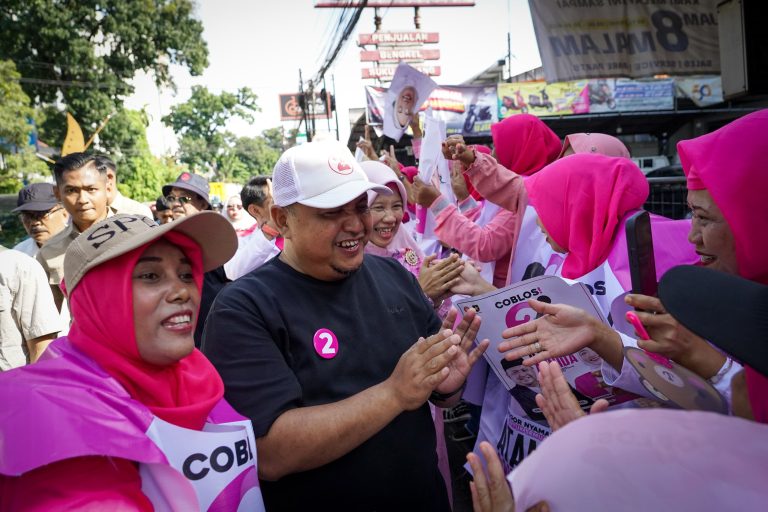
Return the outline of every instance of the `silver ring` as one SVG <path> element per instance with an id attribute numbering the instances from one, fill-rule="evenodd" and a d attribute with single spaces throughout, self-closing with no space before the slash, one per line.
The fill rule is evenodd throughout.
<path id="1" fill-rule="evenodd" d="M 531 345 L 533 349 L 533 354 L 538 353 L 542 351 L 542 347 L 539 341 L 536 341 L 535 343 Z"/>

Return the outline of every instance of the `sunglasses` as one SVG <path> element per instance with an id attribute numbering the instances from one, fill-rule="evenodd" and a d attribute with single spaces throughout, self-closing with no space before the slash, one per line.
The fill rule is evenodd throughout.
<path id="1" fill-rule="evenodd" d="M 46 212 L 21 212 L 21 217 L 23 221 L 29 222 L 33 222 L 45 220 L 49 218 L 52 214 L 57 212 L 63 210 L 63 207 L 59 207 L 50 210 Z"/>
<path id="2" fill-rule="evenodd" d="M 180 196 L 168 195 L 167 197 L 166 195 L 166 200 L 169 204 L 173 204 L 177 202 L 183 205 L 191 202 L 193 198 L 186 196 Z"/>

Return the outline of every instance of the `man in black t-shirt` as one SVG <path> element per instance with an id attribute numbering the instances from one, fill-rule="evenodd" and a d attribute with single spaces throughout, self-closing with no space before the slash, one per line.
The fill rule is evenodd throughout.
<path id="1" fill-rule="evenodd" d="M 363 254 L 372 225 L 367 202 L 367 190 L 389 193 L 389 189 L 370 183 L 347 148 L 335 141 L 309 143 L 287 150 L 274 167 L 272 219 L 286 241 L 281 255 L 228 286 L 218 296 L 207 321 L 202 348 L 223 377 L 226 399 L 241 413 L 251 418 L 257 440 L 259 476 L 267 509 L 286 510 L 449 510 L 445 487 L 437 468 L 434 429 L 427 401 L 450 407 L 458 399 L 468 371 L 487 346 L 487 341 L 468 353 L 480 322 L 471 312 L 453 332 L 453 313 L 442 326 L 414 277 L 393 260 Z"/>

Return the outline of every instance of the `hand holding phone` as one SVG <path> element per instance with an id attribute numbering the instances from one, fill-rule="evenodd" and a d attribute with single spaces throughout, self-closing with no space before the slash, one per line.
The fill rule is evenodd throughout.
<path id="1" fill-rule="evenodd" d="M 642 340 L 650 340 L 650 336 L 637 315 L 634 311 L 628 311 L 625 316 L 627 320 L 634 328 L 636 332 Z M 670 360 L 662 355 L 644 350 L 648 356 L 659 364 L 668 368 L 672 368 L 672 364 Z"/>

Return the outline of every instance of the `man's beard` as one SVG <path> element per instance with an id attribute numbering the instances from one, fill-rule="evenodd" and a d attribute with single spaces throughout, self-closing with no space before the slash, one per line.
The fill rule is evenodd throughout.
<path id="1" fill-rule="evenodd" d="M 343 270 L 331 265 L 331 268 L 339 274 L 345 277 L 345 278 L 350 276 L 356 272 L 361 268 L 362 264 L 361 265 L 352 269 L 348 270 Z"/>

